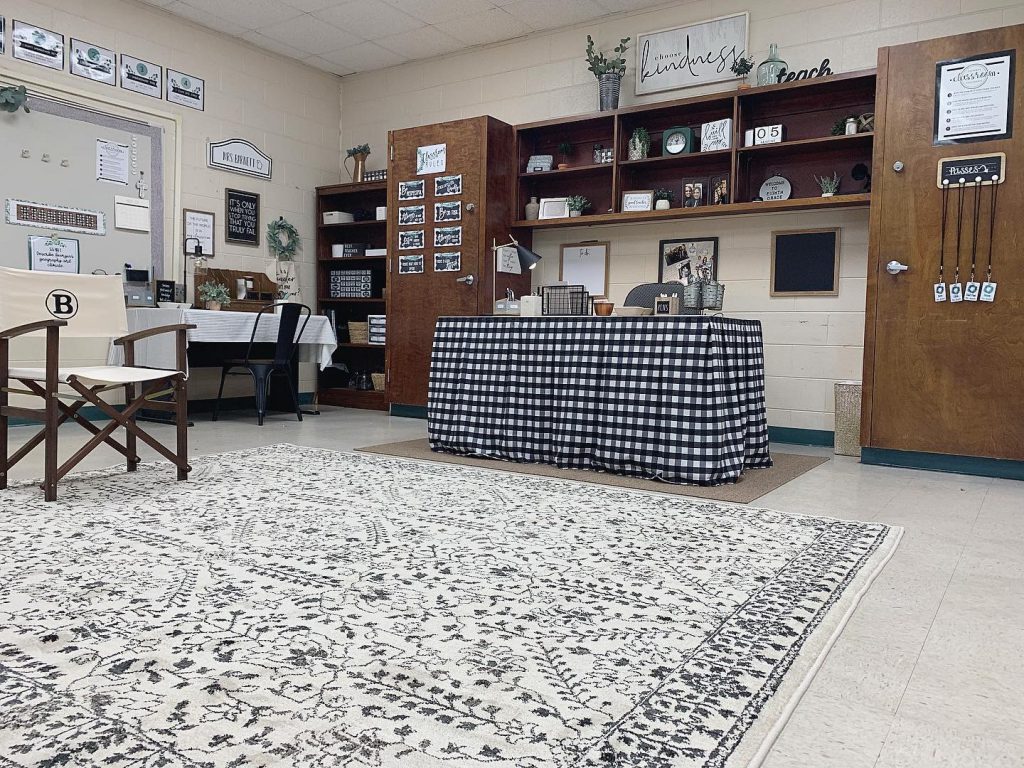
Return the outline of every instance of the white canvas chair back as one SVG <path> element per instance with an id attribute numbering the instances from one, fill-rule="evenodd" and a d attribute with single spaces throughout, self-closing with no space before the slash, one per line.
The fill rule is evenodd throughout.
<path id="1" fill-rule="evenodd" d="M 67 321 L 67 326 L 60 329 L 61 338 L 82 338 L 111 339 L 128 334 L 128 324 L 121 277 L 116 275 L 88 275 L 40 272 L 0 267 L 0 330 L 43 320 L 56 319 Z"/>

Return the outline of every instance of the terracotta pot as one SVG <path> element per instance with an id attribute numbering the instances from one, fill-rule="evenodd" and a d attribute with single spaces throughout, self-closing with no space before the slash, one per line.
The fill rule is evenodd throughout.
<path id="1" fill-rule="evenodd" d="M 560 170 L 564 170 L 570 167 L 568 163 L 558 163 L 557 165 L 557 169 Z"/>
<path id="2" fill-rule="evenodd" d="M 217 311 L 221 310 L 221 306 L 222 306 L 220 302 L 210 301 L 206 301 L 206 310 Z"/>
<path id="3" fill-rule="evenodd" d="M 607 301 L 594 301 L 594 311 L 597 316 L 610 316 L 615 306 L 613 302 Z"/>

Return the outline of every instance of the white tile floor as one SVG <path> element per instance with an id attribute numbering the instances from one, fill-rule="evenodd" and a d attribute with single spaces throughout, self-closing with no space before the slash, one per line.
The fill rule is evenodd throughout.
<path id="1" fill-rule="evenodd" d="M 766 762 L 765 768 L 1016 768 L 1024 765 L 1024 483 L 1020 482 L 865 466 L 851 458 L 837 457 L 757 501 L 758 505 L 786 511 L 884 522 L 906 528 L 899 549 L 861 603 Z M 189 434 L 194 456 L 283 441 L 340 450 L 424 436 L 425 422 L 362 411 L 329 410 L 300 424 L 286 415 L 272 415 L 262 429 L 248 413 L 230 413 L 215 425 L 201 414 Z M 15 478 L 41 476 L 39 449 L 12 473 Z M 82 466 L 91 468 L 117 464 L 120 456 L 106 448 L 93 454 Z M 70 455 L 82 441 L 83 430 L 64 427 L 61 455 Z M 830 455 L 831 451 L 778 445 L 779 450 Z M 13 429 L 13 445 L 28 437 L 31 428 Z M 153 427 L 154 432 L 171 435 L 168 427 Z"/>

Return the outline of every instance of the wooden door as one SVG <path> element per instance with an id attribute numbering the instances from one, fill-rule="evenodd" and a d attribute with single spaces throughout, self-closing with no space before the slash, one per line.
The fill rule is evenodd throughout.
<path id="1" fill-rule="evenodd" d="M 871 220 L 862 422 L 862 441 L 868 448 L 1024 460 L 1024 325 L 1021 321 L 1024 299 L 1024 110 L 1021 72 L 1016 73 L 1011 139 L 934 145 L 936 63 L 1014 49 L 1018 67 L 1024 50 L 1024 26 L 1015 26 L 880 49 Z M 936 303 L 932 286 L 938 281 L 942 195 L 935 182 L 940 158 L 997 153 L 1007 154 L 1007 181 L 999 187 L 993 243 L 993 280 L 998 284 L 996 302 Z M 961 284 L 969 279 L 973 246 L 974 192 L 969 188 L 965 197 L 960 264 Z M 989 187 L 981 188 L 976 267 L 979 282 L 983 281 L 989 238 Z M 956 242 L 957 196 L 951 192 L 946 234 L 945 283 L 953 283 Z M 893 259 L 910 268 L 897 276 L 888 273 L 885 265 Z"/>
<path id="2" fill-rule="evenodd" d="M 474 118 L 389 132 L 392 155 L 388 168 L 389 265 L 388 288 L 388 396 L 392 405 L 425 407 L 430 357 L 435 324 L 438 317 L 472 315 L 482 312 L 481 297 L 490 276 L 483 274 L 490 263 L 484 256 L 481 214 L 486 178 L 487 118 Z M 445 171 L 426 175 L 417 175 L 417 148 L 440 144 L 446 147 Z M 461 220 L 435 223 L 435 203 L 461 202 Z M 438 177 L 461 175 L 462 193 L 453 195 L 435 195 L 435 181 Z M 461 245 L 434 246 L 435 229 L 461 226 Z M 461 264 L 458 271 L 435 271 L 434 254 L 459 252 Z M 400 208 L 424 205 L 425 222 L 414 225 L 400 224 Z M 423 199 L 399 200 L 400 183 L 424 181 Z M 401 233 L 423 231 L 423 248 L 401 248 Z M 403 271 L 403 257 L 422 257 L 422 273 Z"/>

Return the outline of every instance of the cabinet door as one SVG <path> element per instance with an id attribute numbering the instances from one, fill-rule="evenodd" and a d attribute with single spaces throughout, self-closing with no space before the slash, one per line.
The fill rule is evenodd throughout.
<path id="1" fill-rule="evenodd" d="M 488 261 L 482 257 L 482 234 L 480 218 L 485 176 L 484 150 L 487 125 L 485 117 L 469 119 L 391 132 L 392 155 L 388 168 L 389 190 L 389 295 L 388 299 L 389 399 L 393 405 L 425 406 L 433 335 L 437 317 L 478 315 L 481 287 L 487 282 L 482 274 Z M 437 145 L 445 145 L 444 171 L 425 174 L 417 173 L 417 149 Z M 404 182 L 423 182 L 423 198 L 401 200 L 399 194 Z M 423 206 L 424 224 L 402 224 L 402 209 Z M 435 244 L 435 236 L 441 229 L 451 231 L 459 227 L 460 244 Z M 438 194 L 452 189 L 455 181 L 449 181 L 447 190 L 435 189 L 436 179 L 461 175 L 461 193 Z M 423 247 L 403 247 L 403 238 L 419 231 L 423 234 Z M 437 221 L 436 208 L 440 203 L 447 211 L 444 221 Z M 459 219 L 453 219 L 452 208 L 459 208 Z M 411 221 L 416 211 L 406 212 Z M 454 253 L 459 254 L 456 267 Z"/>
<path id="2" fill-rule="evenodd" d="M 1013 26 L 880 50 L 876 148 L 871 210 L 862 438 L 871 448 L 1024 460 L 1024 399 L 1021 395 L 1024 341 L 1020 315 L 1024 304 L 1024 223 L 1020 214 L 1024 204 L 1024 100 L 1019 71 L 1012 94 L 1012 138 L 952 144 L 934 144 L 934 120 L 953 119 L 936 113 L 936 63 L 1016 49 L 1017 67 L 1024 51 L 1024 26 Z M 999 187 L 993 242 L 993 279 L 998 285 L 995 303 L 934 301 L 933 286 L 938 280 L 943 194 L 936 184 L 937 164 L 941 158 L 999 153 L 1007 153 L 1007 181 Z M 965 190 L 960 245 L 960 284 L 969 281 L 973 255 L 977 282 L 983 282 L 988 254 L 991 188 L 982 186 L 975 223 L 975 188 Z M 954 281 L 957 247 L 958 194 L 949 192 L 944 264 L 946 285 Z M 907 265 L 908 270 L 893 276 L 885 268 L 891 260 Z"/>

